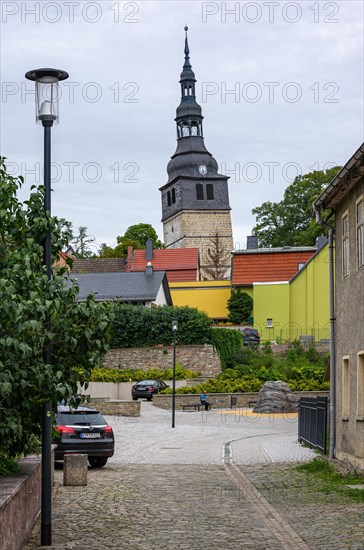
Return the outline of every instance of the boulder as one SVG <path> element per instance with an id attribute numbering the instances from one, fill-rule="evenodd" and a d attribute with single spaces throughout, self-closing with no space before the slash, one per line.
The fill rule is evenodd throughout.
<path id="1" fill-rule="evenodd" d="M 298 407 L 296 398 L 292 391 L 286 383 L 282 381 L 267 381 L 262 387 L 258 393 L 257 402 L 252 412 L 268 413 L 279 412 L 296 412 Z"/>

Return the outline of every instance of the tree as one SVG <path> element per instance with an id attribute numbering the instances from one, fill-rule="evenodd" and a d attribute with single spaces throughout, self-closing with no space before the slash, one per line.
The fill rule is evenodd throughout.
<path id="1" fill-rule="evenodd" d="M 253 299 L 246 292 L 242 292 L 240 288 L 235 288 L 232 292 L 230 297 L 227 303 L 227 307 L 229 311 L 228 316 L 229 321 L 235 324 L 247 324 L 252 313 L 253 307 Z"/>
<path id="2" fill-rule="evenodd" d="M 228 272 L 230 267 L 229 263 L 230 261 L 230 249 L 227 254 L 227 252 L 222 240 L 218 232 L 216 232 L 214 236 L 210 238 L 210 245 L 207 250 L 208 264 L 203 267 L 204 275 L 207 275 L 210 280 L 220 280 L 227 277 Z"/>
<path id="3" fill-rule="evenodd" d="M 74 250 L 75 254 L 78 258 L 85 259 L 90 258 L 95 256 L 94 252 L 92 251 L 91 244 L 95 242 L 95 237 L 91 236 L 87 234 L 87 227 L 82 226 L 78 228 L 78 235 L 72 237 L 70 242 Z"/>
<path id="4" fill-rule="evenodd" d="M 140 223 L 129 227 L 126 231 L 124 235 L 116 237 L 118 245 L 114 248 L 107 246 L 104 242 L 99 249 L 99 257 L 105 258 L 126 257 L 128 252 L 128 247 L 132 245 L 134 249 L 146 249 L 146 242 L 149 238 L 152 241 L 153 247 L 159 249 L 164 247 L 163 243 L 158 238 L 158 236 L 154 228 L 149 224 Z"/>
<path id="5" fill-rule="evenodd" d="M 43 263 L 43 240 L 50 227 L 52 234 L 52 256 L 54 261 L 70 236 L 63 221 L 46 215 L 44 211 L 44 187 L 32 187 L 29 199 L 22 204 L 17 197 L 17 193 L 23 182 L 23 178 L 14 178 L 7 174 L 4 159 L 0 159 L 0 389 L 0 453 L 12 456 L 29 451 L 34 439 L 40 436 L 41 404 L 50 400 L 54 406 L 63 399 L 70 399 L 73 395 L 78 402 L 78 384 L 85 387 L 92 368 L 99 363 L 106 350 L 110 334 L 109 305 L 95 302 L 90 296 L 84 303 L 77 303 L 78 287 L 67 279 L 68 272 L 66 268 L 56 267 L 49 282 Z M 44 364 L 43 349 L 49 345 L 52 349 L 52 365 Z M 45 320 L 51 317 L 51 327 L 45 324 Z"/>
<path id="6" fill-rule="evenodd" d="M 153 247 L 159 249 L 164 247 L 163 243 L 158 239 L 158 236 L 154 228 L 150 224 L 142 223 L 138 223 L 140 224 L 133 225 L 128 228 L 123 236 L 117 238 L 118 243 L 121 244 L 122 241 L 135 241 L 141 244 L 141 248 L 145 248 L 146 242 L 149 238 L 152 241 Z"/>
<path id="7" fill-rule="evenodd" d="M 256 225 L 253 229 L 253 233 L 258 237 L 259 245 L 263 247 L 298 246 L 311 246 L 315 244 L 316 238 L 324 232 L 323 226 L 318 225 L 312 216 L 312 204 L 331 180 L 333 179 L 341 167 L 334 167 L 326 170 L 311 172 L 307 174 L 298 176 L 285 190 L 283 200 L 277 203 L 268 201 L 253 209 L 252 213 L 256 216 Z"/>

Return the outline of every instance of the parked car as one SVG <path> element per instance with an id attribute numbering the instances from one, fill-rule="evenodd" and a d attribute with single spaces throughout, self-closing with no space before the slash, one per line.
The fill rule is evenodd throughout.
<path id="1" fill-rule="evenodd" d="M 252 345 L 258 346 L 260 343 L 260 336 L 258 330 L 254 328 L 247 327 L 242 329 L 243 339 L 243 345 L 247 346 Z"/>
<path id="2" fill-rule="evenodd" d="M 114 452 L 114 436 L 113 431 L 99 411 L 91 407 L 81 406 L 75 409 L 65 405 L 58 405 L 57 410 L 55 432 L 56 434 L 52 442 L 57 445 L 55 452 L 55 460 L 63 460 L 65 454 L 80 453 L 88 454 L 88 460 L 91 467 L 102 467 L 106 464 L 109 457 L 113 456 Z"/>
<path id="3" fill-rule="evenodd" d="M 158 380 L 144 380 L 139 382 L 132 386 L 132 390 L 131 391 L 133 400 L 137 400 L 139 398 L 145 398 L 149 401 L 152 401 L 153 395 L 157 393 L 161 390 L 169 387 L 164 381 Z"/>

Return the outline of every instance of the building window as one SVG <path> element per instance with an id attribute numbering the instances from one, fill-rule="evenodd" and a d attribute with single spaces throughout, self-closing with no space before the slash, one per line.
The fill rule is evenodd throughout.
<path id="1" fill-rule="evenodd" d="M 350 407 L 349 400 L 350 396 L 349 375 L 349 357 L 345 356 L 342 362 L 342 417 L 348 417 L 350 412 Z"/>
<path id="2" fill-rule="evenodd" d="M 364 417 L 364 351 L 362 351 L 357 353 L 357 416 Z"/>
<path id="3" fill-rule="evenodd" d="M 169 190 L 167 193 L 167 205 L 170 206 L 171 204 L 171 193 Z"/>
<path id="4" fill-rule="evenodd" d="M 176 202 L 175 189 L 176 188 L 172 188 L 171 193 L 171 197 L 172 203 L 175 203 Z"/>
<path id="5" fill-rule="evenodd" d="M 209 200 L 213 200 L 214 198 L 214 193 L 213 184 L 207 184 L 206 187 L 206 191 L 207 199 Z"/>
<path id="6" fill-rule="evenodd" d="M 203 185 L 201 184 L 196 184 L 196 194 L 197 200 L 203 200 L 204 198 Z"/>
<path id="7" fill-rule="evenodd" d="M 349 222 L 348 213 L 346 212 L 342 218 L 342 269 L 343 277 L 347 277 L 349 274 Z"/>
<path id="8" fill-rule="evenodd" d="M 269 328 L 273 328 L 273 319 L 271 318 L 267 318 L 267 322 L 266 327 Z"/>
<path id="9" fill-rule="evenodd" d="M 302 263 L 298 263 L 297 270 L 298 271 L 299 271 L 304 267 L 305 263 L 303 261 Z"/>
<path id="10" fill-rule="evenodd" d="M 363 267 L 364 265 L 364 197 L 362 196 L 357 203 L 356 209 L 357 233 L 357 256 L 358 268 Z"/>

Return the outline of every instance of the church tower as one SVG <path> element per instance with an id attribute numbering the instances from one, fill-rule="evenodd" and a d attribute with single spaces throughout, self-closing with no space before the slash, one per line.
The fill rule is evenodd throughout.
<path id="1" fill-rule="evenodd" d="M 196 101 L 195 90 L 196 79 L 190 62 L 187 32 L 186 26 L 185 50 L 185 59 L 180 79 L 181 91 L 181 102 L 176 111 L 177 147 L 167 166 L 168 182 L 160 188 L 162 201 L 162 218 L 164 234 L 164 243 L 167 248 L 180 248 L 197 247 L 200 253 L 201 278 L 207 280 L 228 278 L 230 271 L 230 261 L 233 244 L 227 177 L 219 174 L 217 162 L 205 147 L 203 133 L 203 118 L 201 108 Z"/>

